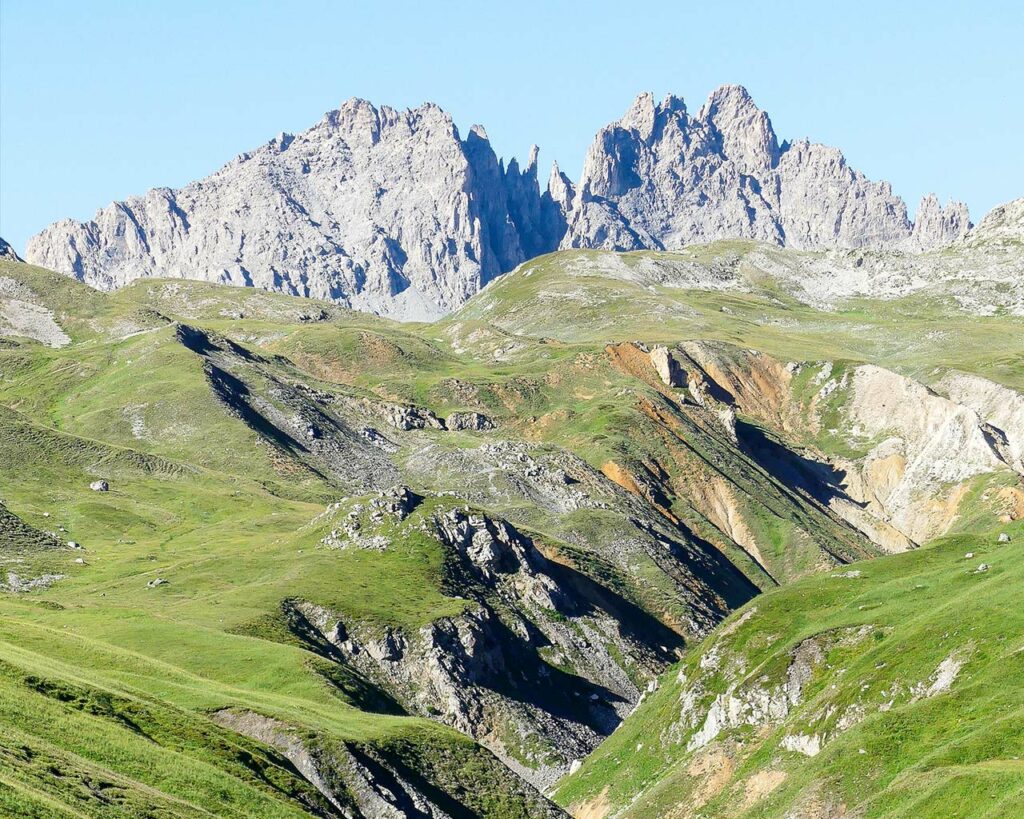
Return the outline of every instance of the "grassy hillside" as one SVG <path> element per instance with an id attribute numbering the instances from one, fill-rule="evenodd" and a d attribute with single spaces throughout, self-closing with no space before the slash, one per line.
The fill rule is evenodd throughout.
<path id="1" fill-rule="evenodd" d="M 784 360 L 837 360 L 868 361 L 884 365 L 928 382 L 935 367 L 973 372 L 1019 390 L 1024 388 L 1024 318 L 997 311 L 992 316 L 963 311 L 954 300 L 935 291 L 889 300 L 846 299 L 832 310 L 818 310 L 793 298 L 765 273 L 752 271 L 747 293 L 734 288 L 708 290 L 672 283 L 680 276 L 672 261 L 685 271 L 696 261 L 713 271 L 717 265 L 730 267 L 758 246 L 740 242 L 718 242 L 680 254 L 657 254 L 645 251 L 620 255 L 595 251 L 568 251 L 531 260 L 512 273 L 497 279 L 452 317 L 444 321 L 485 321 L 492 327 L 520 334 L 578 341 L 643 339 L 674 340 L 689 338 L 717 339 L 761 350 Z M 646 264 L 655 261 L 667 269 L 652 274 Z"/>
<path id="2" fill-rule="evenodd" d="M 1019 476 L 1001 463 L 939 488 L 934 512 L 950 536 L 918 551 L 883 558 L 882 513 L 864 503 L 865 527 L 844 477 L 876 443 L 852 434 L 846 386 L 819 397 L 859 362 L 876 362 L 932 384 L 955 368 L 1019 389 L 1024 383 L 1022 321 L 1007 315 L 973 319 L 934 299 L 852 304 L 830 313 L 799 305 L 764 283 L 756 293 L 698 291 L 580 271 L 573 252 L 539 259 L 493 284 L 459 313 L 435 325 L 400 325 L 323 303 L 193 282 L 148 280 L 105 295 L 37 267 L 0 261 L 0 298 L 31 305 L 30 320 L 0 342 L 0 814 L 31 816 L 352 815 L 559 816 L 541 790 L 587 815 L 661 816 L 698 803 L 707 815 L 732 815 L 750 794 L 749 815 L 782 815 L 808 794 L 873 815 L 918 815 L 982 785 L 1005 816 L 1021 803 L 1013 726 L 1022 704 L 997 675 L 1016 661 L 1023 626 L 1005 613 L 1020 582 L 1011 560 L 1024 536 L 1016 522 Z M 732 687 L 738 699 L 786 680 L 794 648 L 825 634 L 809 680 L 781 719 L 731 727 L 698 749 L 686 750 L 714 698 Z M 706 378 L 705 399 L 660 379 L 649 349 L 696 339 L 700 348 L 672 347 L 690 383 Z M 950 655 L 960 665 L 949 691 L 910 701 Z M 824 737 L 816 757 L 778 749 L 784 734 Z M 847 711 L 858 721 L 837 731 Z"/>
<path id="3" fill-rule="evenodd" d="M 1024 704 L 1013 681 L 1024 671 L 1024 623 L 1017 600 L 1024 570 L 1024 527 L 1019 522 L 998 530 L 1014 537 L 1009 544 L 999 544 L 996 531 L 943 538 L 916 552 L 860 563 L 765 594 L 737 612 L 661 680 L 660 686 L 599 750 L 558 789 L 558 800 L 567 805 L 590 805 L 589 815 L 660 816 L 1018 816 L 1024 804 Z M 713 704 L 731 699 L 736 716 L 711 735 L 707 719 Z M 803 653 L 800 697 L 773 694 L 793 681 Z M 736 705 L 775 695 L 771 713 Z"/>

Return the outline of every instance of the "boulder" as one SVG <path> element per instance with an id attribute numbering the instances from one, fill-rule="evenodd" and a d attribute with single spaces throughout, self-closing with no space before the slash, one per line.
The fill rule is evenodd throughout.
<path id="1" fill-rule="evenodd" d="M 670 351 L 665 346 L 656 346 L 649 353 L 651 362 L 664 384 L 671 387 L 686 387 L 686 375 Z"/>
<path id="2" fill-rule="evenodd" d="M 467 430 L 477 431 L 494 429 L 496 424 L 488 417 L 481 413 L 473 411 L 468 412 L 456 412 L 449 414 L 445 420 L 445 425 L 448 430 L 458 431 Z"/>

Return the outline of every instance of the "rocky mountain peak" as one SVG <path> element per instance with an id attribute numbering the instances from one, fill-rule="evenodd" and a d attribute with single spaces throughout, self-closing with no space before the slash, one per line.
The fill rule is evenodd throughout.
<path id="1" fill-rule="evenodd" d="M 923 250 L 947 244 L 966 230 L 967 215 L 957 206 L 937 214 L 927 205 L 921 226 L 916 229 L 907 217 L 906 204 L 892 193 L 889 183 L 872 181 L 850 167 L 839 150 L 804 140 L 781 145 L 766 112 L 758 108 L 748 91 L 740 85 L 724 85 L 713 92 L 695 117 L 688 116 L 684 102 L 673 96 L 659 107 L 649 93 L 639 95 L 623 117 L 600 131 L 590 149 L 579 186 L 581 194 L 567 218 L 568 228 L 561 247 L 601 248 L 617 250 L 677 249 L 688 244 L 741 237 L 801 249 L 860 248 Z"/>
<path id="2" fill-rule="evenodd" d="M 13 248 L 7 241 L 0 237 L 0 259 L 19 262 L 22 261 Z"/>
<path id="3" fill-rule="evenodd" d="M 912 240 L 915 245 L 922 249 L 950 244 L 968 232 L 972 228 L 966 203 L 950 200 L 944 208 L 936 196 L 931 193 L 923 197 L 919 206 L 914 223 Z"/>
<path id="4" fill-rule="evenodd" d="M 547 186 L 547 195 L 567 213 L 571 210 L 575 192 L 575 187 L 567 175 L 561 171 L 557 162 L 553 161 Z"/>
<path id="5" fill-rule="evenodd" d="M 637 131 L 643 140 L 649 140 L 653 132 L 656 119 L 661 110 L 655 103 L 652 92 L 644 92 L 637 96 L 632 104 L 619 121 L 619 126 L 623 129 Z"/>
<path id="6" fill-rule="evenodd" d="M 768 115 L 757 106 L 746 89 L 738 85 L 725 85 L 712 93 L 698 114 L 698 120 L 705 122 L 721 136 L 721 151 L 746 172 L 768 169 L 778 162 L 779 147 L 776 135 Z"/>
<path id="7" fill-rule="evenodd" d="M 980 224 L 965 235 L 960 240 L 972 245 L 988 243 L 1024 243 L 1024 197 L 995 207 L 981 220 Z"/>
<path id="8" fill-rule="evenodd" d="M 965 206 L 926 198 L 913 225 L 904 203 L 885 182 L 874 182 L 850 167 L 839 150 L 804 140 L 780 144 L 769 117 L 741 85 L 725 85 L 714 91 L 694 116 L 681 97 L 669 94 L 659 103 L 649 91 L 639 95 L 620 119 L 601 129 L 589 149 L 578 186 L 554 165 L 545 190 L 538 183 L 538 147 L 532 146 L 525 164 L 499 161 L 482 126 L 474 124 L 463 139 L 451 116 L 433 102 L 404 111 L 351 97 L 302 134 L 283 133 L 253 151 L 242 154 L 209 177 L 176 190 L 158 188 L 100 210 L 91 221 L 60 221 L 29 240 L 28 260 L 62 272 L 105 290 L 142 277 L 188 278 L 250 286 L 333 300 L 351 307 L 406 319 L 431 319 L 458 307 L 489 281 L 530 258 L 559 248 L 674 249 L 693 243 L 742 238 L 803 249 L 856 248 L 923 250 L 948 244 L 968 232 L 969 219 Z"/>
<path id="9" fill-rule="evenodd" d="M 712 91 L 697 115 L 697 119 L 714 124 L 721 130 L 732 129 L 737 122 L 742 127 L 756 118 L 767 116 L 758 107 L 745 87 L 738 85 L 724 85 Z"/>
<path id="10" fill-rule="evenodd" d="M 535 149 L 524 171 L 513 161 L 507 169 L 499 162 L 482 127 L 474 126 L 463 140 L 450 115 L 433 103 L 402 111 L 352 97 L 304 133 L 280 136 L 231 162 L 207 178 L 177 190 L 158 189 L 102 209 L 90 222 L 59 222 L 30 240 L 28 255 L 36 263 L 67 273 L 101 289 L 112 289 L 140 277 L 158 276 L 230 283 L 334 300 L 355 308 L 405 318 L 432 319 L 458 306 L 492 279 L 531 256 L 555 248 L 561 235 L 550 211 L 542 212 Z"/>

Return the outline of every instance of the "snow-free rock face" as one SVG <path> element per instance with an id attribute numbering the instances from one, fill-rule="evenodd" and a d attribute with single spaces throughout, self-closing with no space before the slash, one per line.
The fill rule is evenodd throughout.
<path id="1" fill-rule="evenodd" d="M 741 86 L 718 88 L 694 116 L 679 97 L 670 96 L 658 105 L 649 93 L 640 95 L 620 121 L 601 129 L 590 149 L 578 187 L 554 164 L 543 193 L 538 182 L 536 146 L 524 164 L 498 161 L 483 129 L 475 125 L 463 139 L 449 115 L 432 103 L 405 112 L 352 99 L 301 135 L 284 134 L 234 160 L 209 177 L 176 190 L 160 188 L 101 209 L 91 221 L 62 220 L 28 241 L 27 260 L 75 277 L 99 289 L 113 289 L 141 277 L 185 278 L 247 286 L 336 301 L 346 306 L 403 319 L 433 319 L 455 309 L 491 280 L 529 259 L 559 248 L 670 249 L 721 239 L 751 239 L 799 249 L 860 248 L 918 251 L 949 245 L 971 229 L 966 206 L 952 201 L 943 209 L 934 195 L 923 198 L 913 225 L 904 203 L 885 182 L 873 182 L 848 166 L 840 150 L 804 141 L 779 143 L 769 118 Z"/>
<path id="2" fill-rule="evenodd" d="M 948 245 L 967 234 L 971 227 L 967 206 L 961 202 L 950 201 L 944 209 L 935 194 L 929 194 L 922 199 L 917 212 L 912 233 L 912 243 L 915 248 L 925 250 Z"/>
<path id="3" fill-rule="evenodd" d="M 545 228 L 536 173 L 536 150 L 522 172 L 513 159 L 507 169 L 498 161 L 483 130 L 475 126 L 463 140 L 449 115 L 431 103 L 405 112 L 352 99 L 300 135 L 283 134 L 254 151 L 239 156 L 211 176 L 176 191 L 164 188 L 106 207 L 89 222 L 59 221 L 30 240 L 27 255 L 32 262 L 73 276 L 101 289 L 111 289 L 143 276 L 176 277 L 229 283 L 335 300 L 353 307 L 403 318 L 433 318 L 459 305 L 491 279 L 531 256 L 554 248 L 559 238 Z"/>
<path id="4" fill-rule="evenodd" d="M 13 248 L 7 241 L 0 237 L 0 259 L 19 262 L 22 261 Z"/>
<path id="5" fill-rule="evenodd" d="M 1024 243 L 1024 198 L 1019 198 L 1010 202 L 994 207 L 982 220 L 978 226 L 973 229 L 963 237 L 963 243 L 970 245 Z"/>
<path id="6" fill-rule="evenodd" d="M 745 89 L 731 84 L 715 91 L 696 115 L 690 114 L 681 98 L 670 96 L 658 105 L 649 93 L 640 95 L 622 119 L 601 130 L 590 148 L 563 247 L 585 247 L 624 250 L 647 249 L 677 249 L 687 244 L 734 238 L 746 238 L 803 249 L 845 247 L 928 249 L 950 243 L 970 228 L 965 206 L 956 202 L 942 209 L 933 197 L 924 198 L 917 226 L 909 221 L 905 203 L 893 194 L 888 183 L 871 181 L 848 166 L 840 150 L 804 141 L 779 144 L 768 115 L 757 107 Z"/>

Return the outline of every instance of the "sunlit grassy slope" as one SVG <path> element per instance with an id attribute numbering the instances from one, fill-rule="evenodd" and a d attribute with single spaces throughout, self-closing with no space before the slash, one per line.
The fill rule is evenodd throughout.
<path id="1" fill-rule="evenodd" d="M 635 380 L 602 365 L 606 342 L 717 338 L 794 360 L 874 361 L 928 381 L 949 367 L 974 372 L 1020 390 L 1024 385 L 1024 328 L 1019 317 L 970 317 L 938 300 L 851 303 L 834 312 L 815 311 L 764 287 L 754 294 L 704 292 L 564 273 L 569 254 L 544 257 L 496 282 L 455 315 L 433 326 L 401 325 L 290 297 L 187 282 L 147 281 L 104 295 L 48 271 L 3 261 L 0 272 L 32 288 L 73 341 L 59 350 L 20 338 L 0 348 L 0 499 L 20 523 L 1 530 L 5 572 L 64 574 L 50 588 L 0 596 L 0 811 L 6 815 L 285 816 L 329 808 L 281 754 L 216 725 L 208 715 L 227 706 L 255 710 L 299 727 L 312 742 L 368 744 L 399 760 L 429 758 L 467 815 L 528 816 L 527 804 L 492 756 L 449 728 L 370 704 L 358 689 L 325 674 L 308 651 L 272 632 L 281 601 L 299 596 L 368 622 L 412 628 L 460 611 L 465 602 L 444 592 L 437 544 L 411 539 L 382 552 L 318 550 L 323 531 L 311 521 L 343 493 L 330 479 L 285 460 L 214 398 L 200 361 L 174 339 L 176 320 L 219 332 L 269 358 L 279 374 L 446 412 L 467 408 L 460 391 L 469 388 L 502 426 L 496 435 L 564 446 L 595 466 L 646 454 L 635 430 Z M 785 775 L 749 815 L 781 815 L 822 781 L 870 815 L 940 816 L 942 806 L 977 806 L 1008 817 L 1021 805 L 1021 677 L 1020 527 L 1011 545 L 995 547 L 990 529 L 945 540 L 919 552 L 860 564 L 858 580 L 814 576 L 748 604 L 756 613 L 728 638 L 728 647 L 771 674 L 795 641 L 825 630 L 871 624 L 872 637 L 822 670 L 792 725 L 804 725 L 819 705 L 863 699 L 875 710 L 812 759 L 777 750 L 781 730 L 740 732 L 730 777 L 702 811 L 735 814 L 753 774 L 773 770 Z M 685 741 L 665 742 L 681 693 L 675 669 L 636 714 L 557 793 L 565 806 L 604 800 L 639 816 L 661 816 L 693 797 Z M 879 697 L 895 681 L 924 681 L 951 651 L 963 652 L 964 668 L 953 692 L 877 712 Z M 81 552 L 20 549 L 27 531 L 53 531 L 86 547 Z M 662 615 L 675 605 L 651 571 L 649 585 L 630 592 Z M 504 511 L 557 538 L 563 522 L 530 508 Z M 670 498 L 672 511 L 699 531 L 702 523 L 684 498 Z M 688 677 L 718 637 L 688 652 L 680 670 Z M 782 553 L 789 545 L 791 521 L 771 518 Z M 749 563 L 742 568 L 763 589 L 773 585 Z M 110 482 L 109 493 L 91 492 L 88 484 L 100 476 Z M 473 437 L 452 435 L 452 446 L 474 446 Z M 970 573 L 982 559 L 993 565 L 985 574 Z"/>
<path id="2" fill-rule="evenodd" d="M 845 815 L 918 817 L 1019 816 L 1024 806 L 1024 700 L 1016 683 L 1024 672 L 1024 611 L 1018 603 L 1024 577 L 1024 524 L 1000 528 L 1014 539 L 1000 545 L 996 531 L 943 538 L 918 551 L 853 565 L 846 570 L 803 580 L 762 596 L 737 613 L 664 678 L 661 686 L 559 790 L 558 799 L 568 805 L 601 804 L 630 817 Z M 792 651 L 806 639 L 837 636 L 807 683 L 802 701 L 774 724 L 747 725 L 725 730 L 706 746 L 688 750 L 697 729 L 683 713 L 688 697 L 695 694 L 699 713 L 727 690 L 766 689 L 784 682 Z M 811 758 L 782 744 L 787 734 L 826 737 L 820 752 Z M 959 669 L 949 689 L 930 693 L 947 662 Z"/>
<path id="3" fill-rule="evenodd" d="M 597 340 L 713 338 L 759 349 L 784 360 L 841 359 L 876 362 L 927 382 L 936 366 L 976 373 L 1016 389 L 1024 388 L 1024 318 L 1006 315 L 978 316 L 961 311 L 951 299 L 934 294 L 887 300 L 848 299 L 830 311 L 817 310 L 793 299 L 766 277 L 755 277 L 751 292 L 701 290 L 647 283 L 645 277 L 631 272 L 651 258 L 672 258 L 674 254 L 609 254 L 596 251 L 566 251 L 532 260 L 492 283 L 454 316 L 457 321 L 477 320 L 510 332 L 576 341 Z M 719 242 L 688 251 L 683 258 L 710 266 L 752 249 L 749 243 Z"/>

